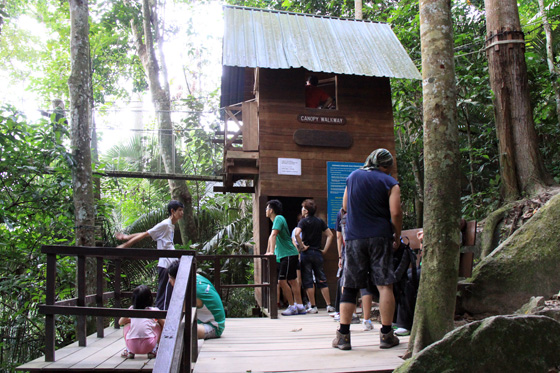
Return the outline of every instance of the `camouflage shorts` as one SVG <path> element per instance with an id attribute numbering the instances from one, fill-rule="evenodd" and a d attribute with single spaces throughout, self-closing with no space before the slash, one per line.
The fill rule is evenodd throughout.
<path id="1" fill-rule="evenodd" d="M 393 269 L 393 261 L 392 238 L 384 237 L 375 237 L 371 238 L 351 240 L 346 242 L 346 250 L 343 275 L 343 287 L 359 289 L 374 285 L 388 285 L 395 282 L 395 277 Z"/>

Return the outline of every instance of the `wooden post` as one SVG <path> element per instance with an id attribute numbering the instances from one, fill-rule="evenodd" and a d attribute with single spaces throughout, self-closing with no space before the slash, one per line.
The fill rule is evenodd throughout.
<path id="1" fill-rule="evenodd" d="M 50 362 L 55 362 L 55 315 L 47 313 L 45 323 L 45 334 L 46 338 L 45 347 L 45 361 Z M 46 293 L 46 305 L 54 305 L 55 298 L 56 272 L 56 254 L 47 254 L 47 277 L 46 282 L 47 286 Z"/>
<path id="2" fill-rule="evenodd" d="M 77 285 L 78 289 L 77 306 L 80 307 L 85 307 L 86 287 L 86 256 L 77 256 Z M 86 316 L 79 315 L 81 316 L 77 316 L 77 334 L 79 345 L 85 347 L 87 343 L 86 341 L 87 337 L 87 329 Z"/>
<path id="3" fill-rule="evenodd" d="M 115 307 L 117 308 L 121 308 L 121 259 L 116 259 L 115 262 L 115 268 L 114 291 L 114 297 Z M 120 326 L 118 322 L 120 318 L 116 317 L 115 316 L 114 323 L 114 328 L 119 330 Z"/>
<path id="4" fill-rule="evenodd" d="M 97 259 L 97 281 L 96 288 L 97 286 L 96 297 L 96 305 L 101 308 L 104 306 L 103 301 L 103 294 L 104 290 L 103 283 L 104 283 L 103 278 L 103 258 L 99 257 Z M 97 317 L 97 326 L 97 338 L 104 338 L 104 317 Z"/>
<path id="5" fill-rule="evenodd" d="M 189 299 L 191 308 L 193 309 L 195 313 L 192 317 L 193 323 L 192 321 L 191 329 L 192 351 L 192 356 L 191 358 L 192 362 L 196 362 L 198 358 L 198 338 L 197 329 L 198 323 L 197 325 L 196 304 L 196 263 L 195 263 L 192 270 L 190 282 L 192 283 L 192 287 L 190 289 Z"/>
<path id="6" fill-rule="evenodd" d="M 269 255 L 269 275 L 270 283 L 269 287 L 270 295 L 269 299 L 270 304 L 269 309 L 271 319 L 278 319 L 278 301 L 277 286 L 278 282 L 277 275 L 277 264 L 275 255 Z"/>
<path id="7" fill-rule="evenodd" d="M 221 278 L 220 273 L 221 275 L 221 264 L 220 259 L 219 257 L 215 257 L 213 261 L 214 265 L 214 286 L 216 290 L 220 296 L 220 298 L 224 298 L 223 297 L 221 289 Z"/>

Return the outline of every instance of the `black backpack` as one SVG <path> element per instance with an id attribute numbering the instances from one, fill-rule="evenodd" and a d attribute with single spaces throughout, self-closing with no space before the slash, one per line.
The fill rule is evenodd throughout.
<path id="1" fill-rule="evenodd" d="M 411 331 L 413 318 L 419 284 L 419 280 L 416 263 L 417 259 L 416 254 L 413 252 L 408 243 L 401 242 L 400 246 L 393 254 L 394 273 L 397 281 L 393 285 L 393 289 L 397 310 L 397 324 Z M 410 269 L 410 278 L 409 276 Z"/>

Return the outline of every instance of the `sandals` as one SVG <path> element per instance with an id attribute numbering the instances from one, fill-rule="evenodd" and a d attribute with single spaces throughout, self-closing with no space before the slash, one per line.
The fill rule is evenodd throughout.
<path id="1" fill-rule="evenodd" d="M 158 349 L 157 345 L 152 351 L 147 354 L 148 359 L 152 359 L 156 358 L 157 354 L 157 347 Z"/>
<path id="2" fill-rule="evenodd" d="M 133 359 L 135 358 L 135 354 L 131 352 L 127 351 L 129 350 L 125 348 L 123 352 L 121 353 L 121 357 L 125 358 L 126 359 Z M 152 359 L 156 358 L 157 354 L 157 349 L 152 350 L 154 351 L 148 353 L 147 356 L 148 359 Z"/>
<path id="3" fill-rule="evenodd" d="M 128 351 L 129 350 L 125 348 L 123 352 L 121 353 L 121 357 L 125 358 L 126 359 L 134 359 L 135 355 L 135 354 Z"/>

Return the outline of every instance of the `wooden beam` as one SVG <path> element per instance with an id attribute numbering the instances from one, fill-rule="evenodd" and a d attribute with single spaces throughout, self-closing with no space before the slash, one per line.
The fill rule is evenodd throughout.
<path id="1" fill-rule="evenodd" d="M 259 159 L 259 152 L 247 152 L 240 150 L 228 150 L 226 154 L 228 159 Z"/>
<path id="2" fill-rule="evenodd" d="M 258 175 L 259 173 L 259 169 L 253 166 L 229 166 L 228 169 L 228 174 L 232 174 L 233 176 L 241 174 L 242 175 Z"/>
<path id="3" fill-rule="evenodd" d="M 214 186 L 213 191 L 219 193 L 255 193 L 255 188 L 253 187 L 230 187 L 218 186 Z"/>
<path id="4" fill-rule="evenodd" d="M 140 178 L 147 179 L 156 179 L 167 180 L 171 179 L 178 180 L 205 181 L 223 181 L 223 176 L 207 175 L 196 175 L 174 174 L 161 173 L 143 172 L 119 171 L 103 171 L 101 172 L 93 172 L 93 174 L 108 177 Z"/>
<path id="5" fill-rule="evenodd" d="M 212 139 L 211 142 L 217 144 L 224 144 L 224 139 Z M 243 141 L 240 139 L 235 139 L 237 140 L 233 141 L 233 144 L 243 144 Z"/>

